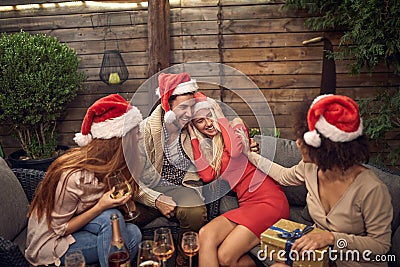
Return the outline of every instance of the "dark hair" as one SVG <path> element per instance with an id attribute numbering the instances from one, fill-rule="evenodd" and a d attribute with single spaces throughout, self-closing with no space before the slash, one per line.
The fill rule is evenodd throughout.
<path id="1" fill-rule="evenodd" d="M 168 100 L 169 105 L 172 106 L 172 102 L 179 96 L 192 95 L 194 95 L 194 92 L 188 92 L 186 93 L 185 93 L 177 95 L 171 95 L 169 99 Z"/>
<path id="2" fill-rule="evenodd" d="M 172 101 L 176 99 L 177 96 L 187 95 L 192 94 L 190 95 L 194 95 L 194 92 L 188 92 L 183 94 L 177 95 L 172 95 L 168 100 L 168 102 L 170 106 L 172 105 Z M 161 99 L 158 99 L 154 104 L 151 109 L 149 114 L 151 114 L 157 107 L 157 106 L 161 104 Z"/>
<path id="3" fill-rule="evenodd" d="M 321 147 L 316 148 L 306 144 L 303 137 L 304 133 L 308 131 L 307 116 L 307 112 L 310 105 L 308 105 L 303 107 L 301 111 L 297 113 L 298 117 L 294 128 L 296 139 L 300 139 L 303 144 L 307 149 L 310 159 L 323 171 L 336 167 L 344 171 L 354 165 L 368 162 L 370 157 L 368 139 L 364 134 L 356 139 L 349 142 L 334 142 L 320 134 L 321 142 Z"/>

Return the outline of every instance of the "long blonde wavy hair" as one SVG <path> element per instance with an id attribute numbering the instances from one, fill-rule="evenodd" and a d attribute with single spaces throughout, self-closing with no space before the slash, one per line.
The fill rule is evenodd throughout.
<path id="1" fill-rule="evenodd" d="M 200 148 L 203 154 L 209 163 L 216 173 L 217 178 L 220 174 L 221 170 L 222 158 L 224 147 L 224 141 L 222 135 L 221 130 L 218 124 L 214 110 L 210 108 L 212 115 L 213 125 L 216 130 L 217 128 L 218 134 L 212 138 L 210 138 L 203 134 L 195 127 L 193 127 L 195 134 L 198 139 L 200 144 Z"/>

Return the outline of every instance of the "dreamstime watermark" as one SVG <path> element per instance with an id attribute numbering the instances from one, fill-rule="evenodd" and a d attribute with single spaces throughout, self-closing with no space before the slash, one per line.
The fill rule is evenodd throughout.
<path id="1" fill-rule="evenodd" d="M 315 250 L 307 250 L 300 253 L 299 251 L 292 250 L 288 253 L 283 249 L 277 250 L 273 249 L 269 249 L 267 245 L 265 245 L 264 249 L 258 251 L 257 256 L 259 260 L 263 261 L 267 260 L 272 261 L 274 260 L 284 262 L 288 260 L 293 261 L 306 261 L 310 262 L 321 261 L 328 259 L 331 261 L 350 261 L 373 262 L 396 262 L 396 256 L 391 254 L 374 255 L 371 250 L 365 250 L 361 251 L 354 249 L 346 249 L 348 245 L 346 239 L 338 239 L 336 244 L 338 249 L 334 249 L 329 246 L 327 250 L 323 250 L 317 253 Z"/>

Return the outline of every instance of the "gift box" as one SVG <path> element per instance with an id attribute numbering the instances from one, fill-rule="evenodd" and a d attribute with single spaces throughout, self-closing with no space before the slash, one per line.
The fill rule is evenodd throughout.
<path id="1" fill-rule="evenodd" d="M 291 250 L 291 247 L 295 240 L 308 233 L 313 233 L 324 232 L 323 230 L 288 220 L 282 219 L 261 234 L 261 247 L 262 251 L 258 258 L 264 259 L 263 258 L 274 261 L 284 263 L 290 266 L 299 267 L 329 267 L 328 246 L 317 250 L 311 251 L 307 254 L 303 254 L 299 252 Z"/>

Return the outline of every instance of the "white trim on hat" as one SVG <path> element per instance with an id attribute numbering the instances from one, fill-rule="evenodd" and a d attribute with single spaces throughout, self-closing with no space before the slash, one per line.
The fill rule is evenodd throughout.
<path id="1" fill-rule="evenodd" d="M 176 87 L 173 91 L 172 95 L 181 95 L 187 93 L 195 92 L 199 88 L 197 84 L 195 79 L 191 79 L 190 81 L 179 84 Z M 161 97 L 160 93 L 160 89 L 158 86 L 155 90 L 156 95 L 160 98 Z"/>
<path id="2" fill-rule="evenodd" d="M 212 107 L 211 103 L 208 102 L 208 97 L 206 101 L 202 101 L 195 104 L 193 108 L 193 114 L 195 114 L 201 109 L 211 109 Z"/>
<path id="3" fill-rule="evenodd" d="M 118 117 L 106 120 L 102 122 L 97 123 L 93 123 L 90 131 L 93 137 L 93 138 L 104 139 L 109 139 L 115 137 L 122 137 L 128 132 L 139 124 L 142 120 L 142 116 L 140 112 L 136 107 L 132 106 L 127 112 L 122 115 Z"/>
<path id="4" fill-rule="evenodd" d="M 76 133 L 74 139 L 75 142 L 80 146 L 85 146 L 92 141 L 93 138 L 102 139 L 108 139 L 116 137 L 123 137 L 128 132 L 139 124 L 142 120 L 142 116 L 139 110 L 136 107 L 132 106 L 127 112 L 122 115 L 118 117 L 109 119 L 102 122 L 92 123 L 89 135 L 84 135 L 81 133 Z"/>
<path id="5" fill-rule="evenodd" d="M 198 88 L 198 86 L 195 79 L 191 79 L 190 81 L 178 84 L 174 90 L 172 94 L 173 95 L 181 95 L 186 93 L 195 92 Z"/>
<path id="6" fill-rule="evenodd" d="M 323 136 L 329 139 L 334 142 L 348 142 L 353 140 L 362 135 L 363 129 L 363 124 L 361 118 L 360 119 L 360 124 L 357 130 L 353 132 L 346 132 L 338 128 L 331 124 L 327 121 L 326 120 L 322 114 L 317 122 L 316 121 L 315 127 Z"/>

